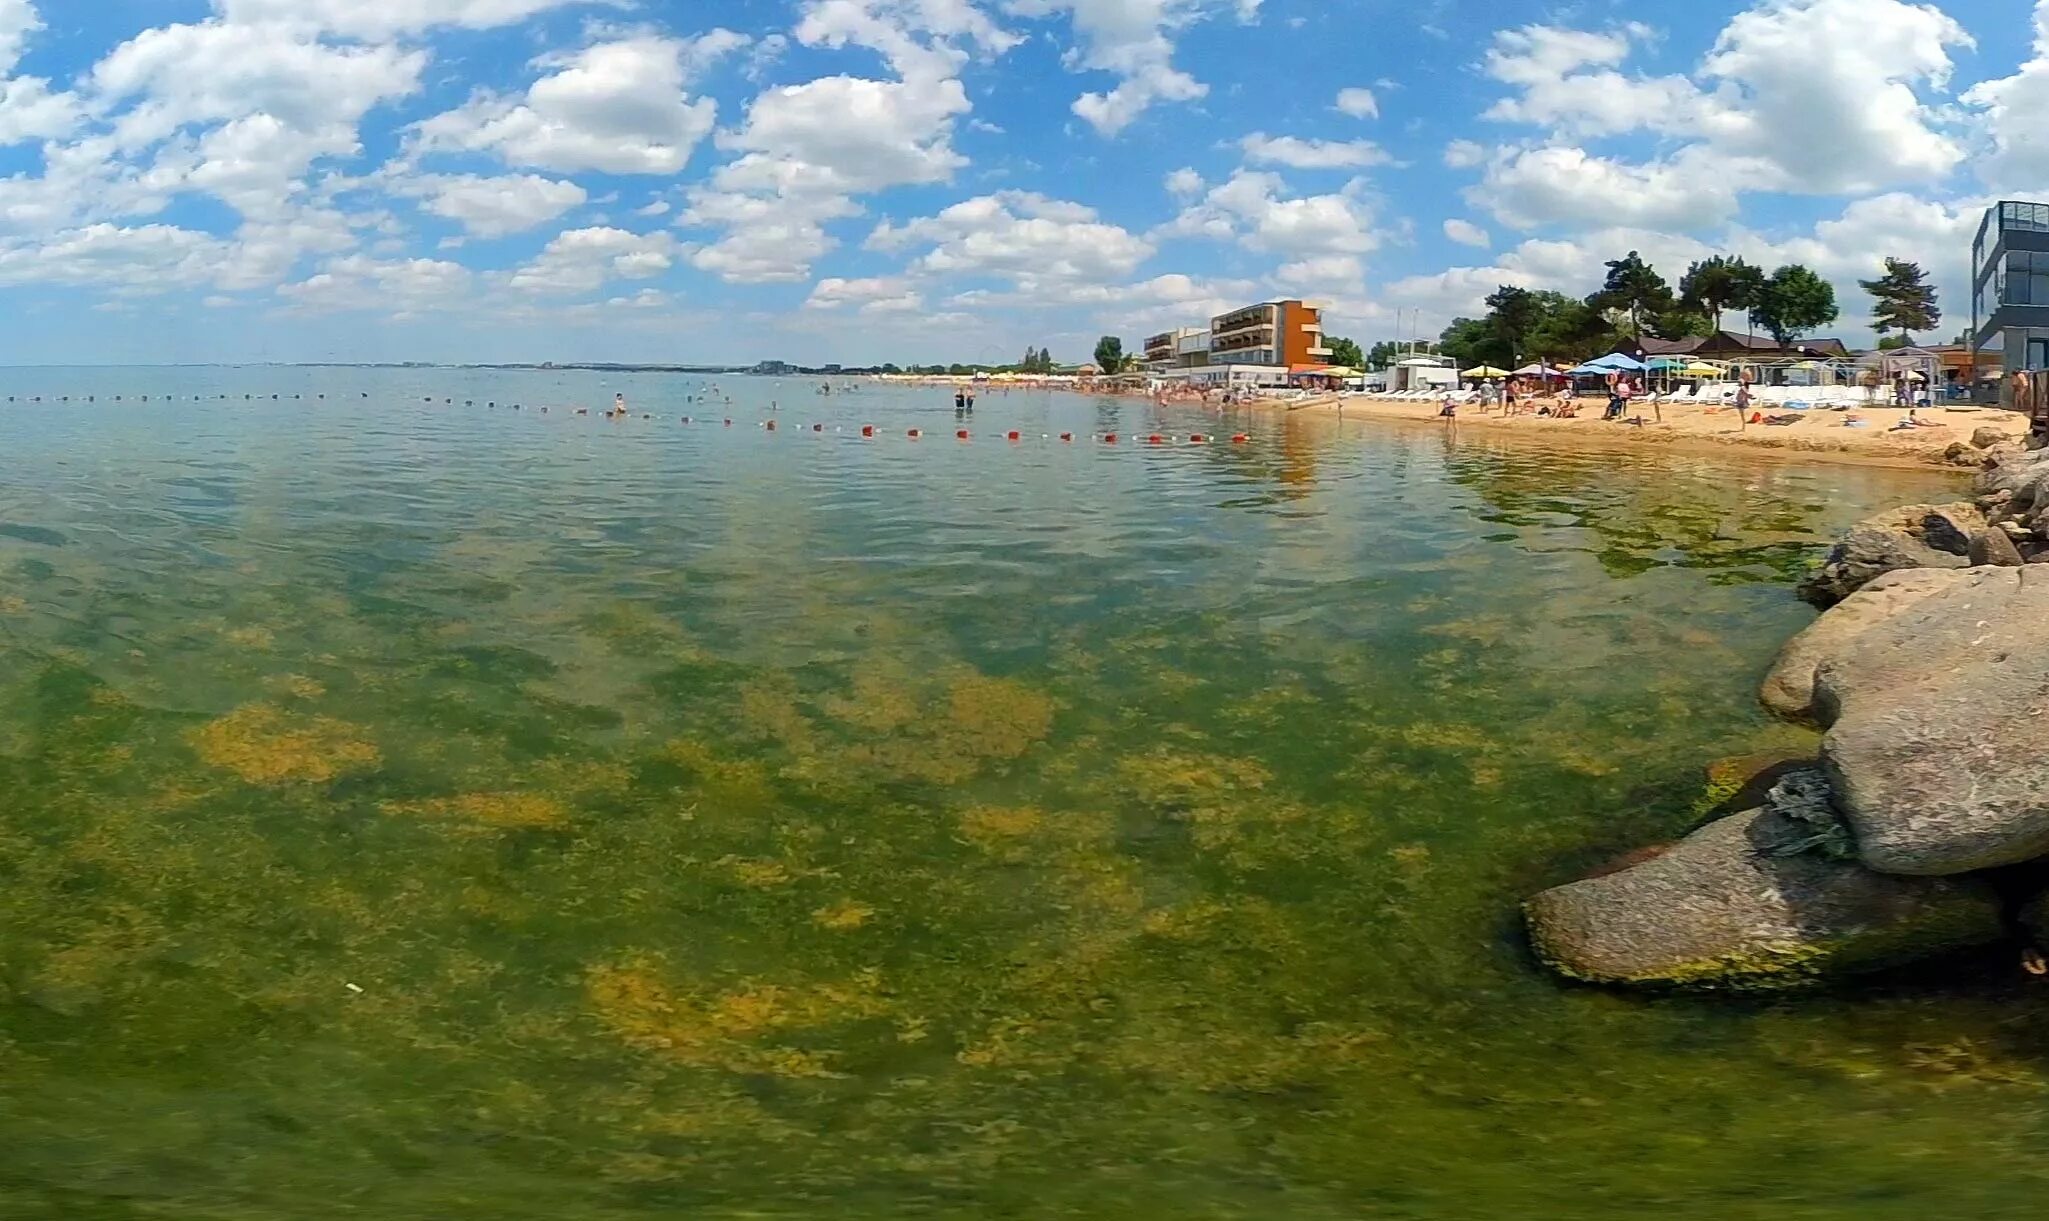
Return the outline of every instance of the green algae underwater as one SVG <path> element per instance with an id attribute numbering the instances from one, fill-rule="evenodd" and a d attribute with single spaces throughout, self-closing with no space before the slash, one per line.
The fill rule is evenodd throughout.
<path id="1" fill-rule="evenodd" d="M 656 420 L 563 418 L 562 405 L 614 389 L 493 374 L 152 373 L 205 403 L 8 414 L 0 491 L 0 1215 L 12 1218 L 1155 1217 L 2036 1217 L 2049 1178 L 2044 994 L 1995 961 L 1776 1000 L 1628 996 L 1560 984 L 1531 963 L 1515 919 L 1523 895 L 1697 822 L 1712 760 L 1804 743 L 1754 709 L 1757 674 L 1806 619 L 1789 586 L 1835 530 L 1867 512 L 1955 487 L 1937 476 L 1542 450 L 1264 415 L 1234 417 L 1249 446 L 1161 449 L 907 442 L 904 426 L 947 427 L 927 403 L 738 381 L 711 393 L 734 430 L 680 424 L 707 389 L 682 381 L 627 384 Z M 1216 430 L 1209 417 L 1081 398 L 985 399 L 980 428 Z M 343 408 L 219 401 L 293 376 Z M 748 427 L 781 402 L 781 434 Z"/>

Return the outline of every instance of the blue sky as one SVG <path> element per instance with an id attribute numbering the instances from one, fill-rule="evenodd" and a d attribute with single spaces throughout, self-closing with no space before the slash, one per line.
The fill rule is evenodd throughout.
<path id="1" fill-rule="evenodd" d="M 1840 286 L 1846 339 L 1868 339 L 1857 281 L 1891 254 L 1928 265 L 1961 331 L 1970 236 L 1989 199 L 2049 196 L 2049 0 L 1806 0 L 1681 4 L 1224 0 L 0 0 L 0 363 L 277 360 L 1004 360 L 1035 344 L 1078 359 L 1104 331 L 1135 339 L 1254 299 L 1297 294 L 1327 305 L 1332 332 L 1370 340 L 1438 328 L 1502 282 L 1586 293 L 1606 260 L 1637 248 L 1675 279 L 1689 260 L 1720 251 L 1813 265 Z"/>

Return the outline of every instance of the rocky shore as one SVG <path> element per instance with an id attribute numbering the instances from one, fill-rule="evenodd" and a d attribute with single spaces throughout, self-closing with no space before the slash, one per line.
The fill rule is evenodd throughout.
<path id="1" fill-rule="evenodd" d="M 1996 445 L 1984 450 L 1975 499 L 1954 504 L 1909 506 L 1856 525 L 1800 592 L 1825 613 L 1786 646 L 1764 682 L 1760 698 L 1773 714 L 1823 730 L 1818 756 L 1781 773 L 1757 807 L 1722 818 L 1620 870 L 1546 890 L 1524 905 L 1532 944 L 1542 961 L 1569 978 L 1604 984 L 1749 990 L 1786 988 L 2012 939 L 2040 941 L 2049 931 L 2049 905 L 2037 870 L 2017 867 L 2049 858 L 2049 649 L 2035 631 L 2049 622 L 2049 453 Z"/>

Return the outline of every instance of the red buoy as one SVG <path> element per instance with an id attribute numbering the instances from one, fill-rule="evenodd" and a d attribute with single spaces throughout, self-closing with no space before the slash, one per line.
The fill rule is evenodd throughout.
<path id="1" fill-rule="evenodd" d="M 777 426 L 776 421 L 770 420 L 765 423 L 764 427 L 768 431 L 777 431 Z"/>
<path id="2" fill-rule="evenodd" d="M 1163 443 L 1165 439 L 1161 434 L 1151 434 L 1148 438 L 1148 443 L 1157 445 Z"/>
<path id="3" fill-rule="evenodd" d="M 1104 435 L 1103 440 L 1105 444 L 1115 444 L 1119 436 L 1115 433 L 1109 433 Z"/>
<path id="4" fill-rule="evenodd" d="M 1240 433 L 1235 435 L 1231 438 L 1233 443 L 1243 444 L 1249 442 L 1250 438 L 1247 434 Z"/>
<path id="5" fill-rule="evenodd" d="M 864 438 L 872 438 L 875 434 L 875 427 L 871 425 L 862 427 L 861 434 Z"/>
<path id="6" fill-rule="evenodd" d="M 1203 434 L 1193 434 L 1190 438 L 1191 443 L 1195 443 L 1199 444 L 1208 442 L 1208 437 Z"/>
<path id="7" fill-rule="evenodd" d="M 1021 440 L 1021 432 L 1013 430 L 1007 434 L 1007 440 L 1014 442 Z"/>
<path id="8" fill-rule="evenodd" d="M 729 417 L 724 420 L 724 426 L 728 427 L 732 426 L 733 422 Z"/>
<path id="9" fill-rule="evenodd" d="M 1070 432 L 1062 432 L 1059 438 L 1062 442 L 1072 442 L 1073 438 L 1073 434 Z"/>
<path id="10" fill-rule="evenodd" d="M 913 428 L 908 430 L 907 436 L 912 439 L 917 439 L 921 437 L 921 429 Z"/>
<path id="11" fill-rule="evenodd" d="M 957 439 L 962 440 L 968 440 L 970 436 L 969 430 L 961 429 L 956 432 Z"/>

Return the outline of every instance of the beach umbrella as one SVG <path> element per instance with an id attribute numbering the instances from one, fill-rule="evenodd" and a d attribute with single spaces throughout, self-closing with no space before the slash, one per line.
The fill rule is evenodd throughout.
<path id="1" fill-rule="evenodd" d="M 1507 371 L 1486 365 L 1482 365 L 1462 371 L 1461 376 L 1466 378 L 1485 379 L 1496 379 L 1509 376 Z"/>
<path id="2" fill-rule="evenodd" d="M 1588 362 L 1591 365 L 1599 366 L 1604 370 L 1629 371 L 1645 371 L 1647 366 L 1631 357 L 1620 353 L 1614 353 Z"/>
<path id="3" fill-rule="evenodd" d="M 1307 371 L 1312 375 L 1342 378 L 1349 378 L 1359 376 L 1359 371 L 1350 367 L 1340 366 L 1335 366 Z"/>
<path id="4" fill-rule="evenodd" d="M 1686 366 L 1686 361 L 1677 358 L 1660 356 L 1652 359 L 1649 363 L 1649 367 L 1654 370 L 1661 370 L 1680 369 Z"/>
<path id="5" fill-rule="evenodd" d="M 1718 376 L 1724 372 L 1723 368 L 1703 362 L 1695 362 L 1678 371 L 1684 376 L 1691 377 L 1709 377 Z"/>

